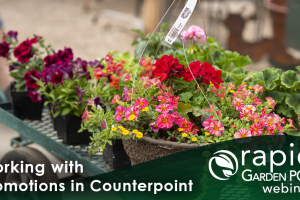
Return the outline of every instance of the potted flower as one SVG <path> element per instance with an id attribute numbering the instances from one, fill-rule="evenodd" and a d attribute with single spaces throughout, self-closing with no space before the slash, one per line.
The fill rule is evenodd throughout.
<path id="1" fill-rule="evenodd" d="M 15 31 L 10 31 L 6 34 L 4 34 L 3 40 L 0 46 L 0 56 L 7 58 L 9 62 L 9 67 L 10 75 L 16 80 L 11 86 L 11 94 L 12 100 L 13 114 L 17 117 L 21 119 L 40 120 L 42 115 L 43 102 L 43 98 L 38 94 L 37 90 L 39 87 L 36 83 L 40 77 L 40 73 L 44 67 L 43 56 L 45 52 L 49 55 L 51 46 L 45 46 L 44 41 L 41 37 L 35 36 L 31 39 L 27 39 L 21 43 L 18 43 L 17 34 L 19 34 Z M 40 49 L 35 45 L 39 44 Z M 42 52 L 41 47 L 43 50 Z"/>

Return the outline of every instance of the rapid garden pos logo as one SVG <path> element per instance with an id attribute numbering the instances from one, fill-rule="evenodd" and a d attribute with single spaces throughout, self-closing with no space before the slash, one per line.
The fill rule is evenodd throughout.
<path id="1" fill-rule="evenodd" d="M 212 176 L 217 179 L 220 180 L 228 180 L 230 176 L 232 176 L 237 173 L 238 167 L 238 162 L 236 157 L 233 153 L 226 150 L 221 150 L 216 152 L 215 152 L 213 157 L 209 160 L 209 170 Z M 213 164 L 216 164 L 220 169 L 221 167 L 222 174 L 218 173 L 218 175 L 216 175 L 216 166 L 212 167 Z M 220 171 L 220 170 L 221 169 L 217 170 Z M 215 170 L 212 169 L 214 168 Z M 224 177 L 219 177 L 222 176 Z"/>

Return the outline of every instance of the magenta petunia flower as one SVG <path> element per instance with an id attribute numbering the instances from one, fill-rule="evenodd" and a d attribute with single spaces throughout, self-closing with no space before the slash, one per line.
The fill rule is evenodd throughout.
<path id="1" fill-rule="evenodd" d="M 226 93 L 222 93 L 218 95 L 216 95 L 216 96 L 222 99 L 226 96 Z"/>
<path id="2" fill-rule="evenodd" d="M 152 123 L 149 125 L 152 131 L 157 132 L 159 131 L 159 128 L 157 122 L 153 122 L 155 123 Z"/>
<path id="3" fill-rule="evenodd" d="M 240 119 L 241 119 L 245 118 L 248 122 L 250 117 L 251 117 L 252 113 L 253 112 L 245 109 L 242 109 L 240 112 Z"/>
<path id="4" fill-rule="evenodd" d="M 236 139 L 250 137 L 252 136 L 250 131 L 244 128 L 241 129 L 237 132 L 234 134 L 234 136 Z"/>
<path id="5" fill-rule="evenodd" d="M 213 108 L 217 106 L 215 105 L 210 105 L 210 109 L 206 109 L 205 112 L 210 112 L 214 114 L 214 112 Z"/>
<path id="6" fill-rule="evenodd" d="M 29 91 L 28 94 L 29 97 L 31 98 L 32 102 L 38 103 L 42 103 L 43 101 L 43 100 L 40 94 L 40 91 L 37 92 L 33 91 Z"/>
<path id="7" fill-rule="evenodd" d="M 8 36 L 11 41 L 14 42 L 18 42 L 18 41 L 17 37 L 18 33 L 17 31 L 11 31 L 13 30 L 9 31 L 8 31 L 6 35 L 3 36 L 3 40 L 5 37 L 6 36 Z"/>
<path id="8" fill-rule="evenodd" d="M 215 135 L 216 137 L 220 137 L 222 132 L 226 131 L 225 130 L 224 127 L 221 123 L 220 121 L 212 121 L 214 122 L 210 123 L 209 131 L 210 135 Z"/>
<path id="9" fill-rule="evenodd" d="M 132 74 L 127 74 L 124 78 L 124 82 L 132 81 L 133 79 L 132 78 Z"/>
<path id="10" fill-rule="evenodd" d="M 289 127 L 291 127 L 295 130 L 297 130 L 297 128 L 293 125 L 293 121 L 291 119 L 287 119 L 287 120 L 289 123 Z"/>
<path id="11" fill-rule="evenodd" d="M 247 105 L 241 108 L 247 110 L 249 111 L 253 111 L 251 112 L 254 113 L 256 109 L 253 105 Z"/>
<path id="12" fill-rule="evenodd" d="M 252 90 L 253 89 L 255 93 L 259 93 L 257 92 L 263 93 L 263 87 L 257 84 L 257 85 L 252 86 Z"/>
<path id="13" fill-rule="evenodd" d="M 267 132 L 266 130 L 267 135 L 274 135 L 274 129 L 270 128 L 267 128 Z"/>
<path id="14" fill-rule="evenodd" d="M 238 87 L 238 91 L 242 91 L 246 90 L 247 86 L 247 84 L 243 84 Z"/>
<path id="15" fill-rule="evenodd" d="M 0 43 L 0 57 L 4 57 L 7 58 L 9 53 L 9 49 L 10 49 L 9 45 L 6 41 L 2 41 L 4 42 Z"/>
<path id="16" fill-rule="evenodd" d="M 171 99 L 169 103 L 172 107 L 173 106 L 174 109 L 178 109 L 178 106 L 177 108 L 179 97 L 175 97 L 171 98 Z"/>
<path id="17" fill-rule="evenodd" d="M 202 124 L 204 126 L 204 130 L 205 130 L 209 129 L 210 125 L 213 121 L 213 116 L 210 116 L 207 121 L 206 119 Z"/>
<path id="18" fill-rule="evenodd" d="M 182 119 L 178 113 L 174 112 L 172 112 L 172 115 L 176 124 L 179 124 L 179 121 Z"/>
<path id="19" fill-rule="evenodd" d="M 26 83 L 26 86 L 30 89 L 38 89 L 39 87 L 36 83 L 39 78 L 40 80 L 40 76 L 38 72 L 36 71 L 38 70 L 32 70 L 30 71 L 26 73 L 25 72 L 24 79 Z"/>
<path id="20" fill-rule="evenodd" d="M 79 101 L 80 103 L 82 100 L 82 96 L 85 94 L 86 90 L 84 89 L 79 89 L 78 86 L 73 87 L 77 90 Z"/>
<path id="21" fill-rule="evenodd" d="M 158 101 L 160 101 L 162 103 L 168 103 L 172 100 L 171 99 L 161 95 L 159 96 L 158 97 Z"/>
<path id="22" fill-rule="evenodd" d="M 235 98 L 233 102 L 234 103 L 232 103 L 235 108 L 235 110 L 240 110 L 244 105 L 244 104 L 243 100 L 239 99 L 240 98 Z"/>
<path id="23" fill-rule="evenodd" d="M 252 102 L 256 104 L 256 105 L 260 105 L 262 100 L 259 98 L 254 94 L 253 93 L 254 97 L 252 98 Z"/>
<path id="24" fill-rule="evenodd" d="M 149 102 L 144 98 L 138 98 L 135 102 L 134 106 L 138 108 L 142 109 L 148 106 Z"/>
<path id="25" fill-rule="evenodd" d="M 86 107 L 84 112 L 82 116 L 82 119 L 86 118 L 85 119 L 86 122 L 89 118 L 89 114 L 88 107 Z"/>
<path id="26" fill-rule="evenodd" d="M 123 116 L 125 112 L 125 108 L 123 106 L 119 105 L 116 109 L 115 116 L 115 120 L 118 122 L 122 120 L 123 118 Z"/>
<path id="27" fill-rule="evenodd" d="M 162 114 L 168 113 L 168 112 L 173 110 L 173 106 L 172 106 L 168 104 L 161 104 L 159 105 L 154 109 L 158 112 L 164 113 Z"/>
<path id="28" fill-rule="evenodd" d="M 125 114 L 126 119 L 129 120 L 129 118 L 132 114 L 133 115 L 135 116 L 135 120 L 137 120 L 139 115 L 140 110 L 137 108 L 133 106 L 129 107 L 131 108 L 126 109 Z"/>
<path id="29" fill-rule="evenodd" d="M 267 105 L 268 107 L 273 109 L 274 110 L 275 110 L 274 107 L 275 109 L 276 104 L 274 100 L 273 101 L 272 97 L 266 97 L 267 103 Z"/>
<path id="30" fill-rule="evenodd" d="M 255 123 L 255 124 L 250 126 L 251 135 L 254 136 L 258 136 L 262 135 L 263 129 L 263 127 L 261 123 Z"/>
<path id="31" fill-rule="evenodd" d="M 126 87 L 124 87 L 123 96 L 123 101 L 127 101 L 128 92 L 128 88 Z"/>
<path id="32" fill-rule="evenodd" d="M 179 124 L 178 124 L 180 128 L 184 129 L 183 130 L 183 132 L 191 132 L 191 130 L 193 126 L 193 124 L 189 121 L 185 119 L 182 118 L 182 120 L 179 120 Z"/>
<path id="33" fill-rule="evenodd" d="M 55 64 L 59 64 L 60 62 L 60 61 L 59 57 L 55 54 L 53 55 L 49 55 L 44 58 L 45 66 L 45 68 L 49 68 L 51 66 L 49 65 Z"/>
<path id="34" fill-rule="evenodd" d="M 156 122 L 159 128 L 163 129 L 167 130 L 165 129 L 170 129 L 173 125 L 174 120 L 172 116 L 168 114 L 162 114 L 158 116 Z"/>
<path id="35" fill-rule="evenodd" d="M 27 40 L 24 41 L 18 46 L 14 49 L 14 56 L 17 58 L 19 62 L 23 63 L 27 63 L 29 60 L 33 55 L 34 54 L 32 50 L 32 43 L 33 43 L 32 41 L 27 39 Z"/>
<path id="36" fill-rule="evenodd" d="M 55 85 L 59 85 L 63 82 L 64 78 L 64 76 L 62 72 L 57 72 L 59 73 L 55 73 L 51 75 L 51 83 Z"/>
<path id="37" fill-rule="evenodd" d="M 113 104 L 118 103 L 121 98 L 119 95 L 115 95 L 110 104 Z"/>

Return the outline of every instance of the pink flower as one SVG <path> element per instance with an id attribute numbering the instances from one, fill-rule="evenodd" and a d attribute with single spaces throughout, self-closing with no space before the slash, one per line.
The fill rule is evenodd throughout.
<path id="1" fill-rule="evenodd" d="M 222 132 L 224 132 L 225 131 L 224 126 L 220 123 L 222 122 L 217 121 L 213 121 L 210 125 L 209 130 L 209 132 L 211 135 L 215 135 L 216 137 L 220 137 Z"/>
<path id="2" fill-rule="evenodd" d="M 125 113 L 125 108 L 123 106 L 119 105 L 116 109 L 115 116 L 115 120 L 118 122 L 122 120 L 123 119 L 124 111 Z"/>
<path id="3" fill-rule="evenodd" d="M 256 124 L 250 126 L 251 135 L 254 136 L 259 136 L 261 135 L 263 131 L 263 127 L 262 124 L 258 123 L 254 123 Z"/>
<path id="4" fill-rule="evenodd" d="M 247 86 L 247 84 L 243 84 L 239 86 L 238 91 L 242 91 L 246 90 Z"/>
<path id="5" fill-rule="evenodd" d="M 248 121 L 251 115 L 252 115 L 252 111 L 247 110 L 243 109 L 240 111 L 240 119 L 243 119 L 244 118 Z"/>
<path id="6" fill-rule="evenodd" d="M 239 98 L 235 98 L 233 102 L 234 103 L 232 103 L 235 108 L 235 110 L 239 110 L 244 106 L 244 102 L 240 99 Z"/>
<path id="7" fill-rule="evenodd" d="M 260 105 L 261 103 L 261 99 L 259 98 L 254 94 L 254 96 L 252 100 L 252 102 L 256 104 L 256 105 Z"/>
<path id="8" fill-rule="evenodd" d="M 193 135 L 196 135 L 200 130 L 198 126 L 194 123 L 191 121 L 193 120 L 189 121 L 193 124 L 192 125 L 191 131 Z"/>
<path id="9" fill-rule="evenodd" d="M 132 74 L 126 74 L 124 78 L 124 82 L 132 81 Z"/>
<path id="10" fill-rule="evenodd" d="M 292 129 L 297 130 L 297 128 L 293 125 L 293 121 L 291 119 L 287 119 L 287 120 L 289 123 L 289 125 L 287 126 L 294 128 Z"/>
<path id="11" fill-rule="evenodd" d="M 268 128 L 270 128 L 274 129 L 276 126 L 274 119 L 272 116 L 271 116 L 267 117 L 267 118 L 265 122 L 265 126 Z"/>
<path id="12" fill-rule="evenodd" d="M 164 129 L 168 129 L 172 127 L 173 126 L 173 122 L 174 120 L 172 116 L 168 114 L 162 114 L 158 116 L 156 122 L 159 128 Z"/>
<path id="13" fill-rule="evenodd" d="M 168 103 L 172 100 L 171 99 L 161 95 L 159 96 L 158 97 L 158 101 L 160 101 L 162 103 Z"/>
<path id="14" fill-rule="evenodd" d="M 164 113 L 162 114 L 168 113 L 168 112 L 173 110 L 173 106 L 172 106 L 168 104 L 161 104 L 159 105 L 154 109 L 158 112 Z"/>
<path id="15" fill-rule="evenodd" d="M 137 108 L 133 106 L 131 106 L 131 107 L 126 109 L 125 113 L 125 117 L 128 121 L 130 119 L 128 118 L 132 115 L 136 116 L 135 117 L 135 120 L 137 120 L 139 115 L 140 110 Z"/>
<path id="16" fill-rule="evenodd" d="M 135 102 L 134 106 L 141 109 L 146 108 L 144 107 L 148 106 L 149 102 L 144 98 L 138 98 Z"/>
<path id="17" fill-rule="evenodd" d="M 149 81 L 152 85 L 156 86 L 160 86 L 161 85 L 161 81 L 158 79 L 156 78 L 152 78 L 154 79 L 150 79 Z"/>
<path id="18" fill-rule="evenodd" d="M 180 128 L 184 129 L 183 130 L 183 132 L 191 132 L 191 130 L 193 126 L 193 124 L 189 121 L 185 119 L 181 118 L 183 119 L 179 120 L 179 124 L 178 124 Z"/>
<path id="19" fill-rule="evenodd" d="M 159 128 L 157 122 L 153 122 L 155 123 L 151 123 L 150 126 L 151 130 L 155 132 L 158 132 L 159 130 Z"/>
<path id="20" fill-rule="evenodd" d="M 119 95 L 115 95 L 114 98 L 113 98 L 111 103 L 109 104 L 113 104 L 118 103 L 121 98 Z"/>
<path id="21" fill-rule="evenodd" d="M 145 89 L 146 89 L 152 85 L 148 84 L 149 82 L 149 77 L 146 77 L 144 76 L 140 78 L 139 81 L 145 85 Z"/>
<path id="22" fill-rule="evenodd" d="M 201 124 L 205 127 L 204 130 L 205 130 L 209 129 L 210 125 L 213 121 L 211 120 L 213 120 L 213 116 L 211 116 L 208 118 L 209 119 L 205 121 Z"/>
<path id="23" fill-rule="evenodd" d="M 234 84 L 230 83 L 228 85 L 228 90 L 235 90 L 236 88 Z"/>
<path id="24" fill-rule="evenodd" d="M 252 90 L 253 89 L 255 93 L 259 93 L 257 92 L 263 93 L 263 87 L 257 84 L 257 85 L 252 86 Z"/>
<path id="25" fill-rule="evenodd" d="M 222 92 L 222 90 L 226 90 L 226 87 L 225 87 L 221 85 L 220 85 L 218 89 L 216 87 L 212 87 L 210 91 L 216 94 L 217 96 L 217 94 L 221 94 Z"/>
<path id="26" fill-rule="evenodd" d="M 123 96 L 123 101 L 127 101 L 128 93 L 128 88 L 126 87 L 124 87 Z"/>
<path id="27" fill-rule="evenodd" d="M 210 105 L 210 109 L 206 109 L 205 112 L 210 112 L 214 114 L 214 112 L 213 108 L 217 106 L 215 105 Z"/>
<path id="28" fill-rule="evenodd" d="M 249 93 L 245 93 L 249 91 L 237 91 L 233 93 L 233 96 L 237 98 L 242 99 L 242 100 L 247 98 L 248 94 Z"/>
<path id="29" fill-rule="evenodd" d="M 241 129 L 237 132 L 234 134 L 234 136 L 236 139 L 250 137 L 252 136 L 250 131 L 244 128 Z"/>
<path id="30" fill-rule="evenodd" d="M 255 123 L 259 123 L 263 124 L 264 122 L 258 115 L 258 113 L 254 113 L 256 114 L 252 114 L 249 118 L 249 120 L 253 121 Z"/>
<path id="31" fill-rule="evenodd" d="M 266 115 L 266 112 L 267 108 L 265 107 L 263 107 L 262 111 L 262 115 Z"/>
<path id="32" fill-rule="evenodd" d="M 274 135 L 274 129 L 270 128 L 267 128 L 267 132 L 266 130 L 267 135 Z"/>
<path id="33" fill-rule="evenodd" d="M 85 119 L 86 122 L 89 118 L 89 114 L 88 107 L 86 107 L 84 112 L 82 116 L 82 119 L 86 118 Z"/>
<path id="34" fill-rule="evenodd" d="M 174 112 L 172 112 L 172 115 L 176 124 L 179 124 L 179 121 L 182 119 L 178 113 Z"/>
<path id="35" fill-rule="evenodd" d="M 232 124 L 230 126 L 234 129 L 236 129 L 237 128 L 234 123 L 233 121 Z"/>
<path id="36" fill-rule="evenodd" d="M 201 27 L 199 26 L 191 25 L 193 26 L 191 26 L 185 31 L 181 32 L 181 34 L 182 38 L 180 39 L 184 39 L 185 43 L 188 39 L 191 39 L 195 41 L 196 43 L 199 38 L 200 38 L 204 41 L 208 40 L 207 39 L 207 36 L 206 38 L 205 33 Z"/>
<path id="37" fill-rule="evenodd" d="M 241 108 L 247 110 L 249 111 L 253 111 L 251 112 L 254 113 L 256 109 L 253 105 L 247 105 Z"/>
<path id="38" fill-rule="evenodd" d="M 175 97 L 171 98 L 171 99 L 169 103 L 172 107 L 173 106 L 174 109 L 178 109 L 178 106 L 177 108 L 179 97 Z"/>
<path id="39" fill-rule="evenodd" d="M 226 96 L 226 93 L 222 93 L 219 95 L 215 95 L 218 97 L 222 99 Z"/>
<path id="40" fill-rule="evenodd" d="M 276 104 L 274 100 L 270 97 L 266 97 L 267 103 L 267 105 L 268 107 L 273 109 L 274 110 Z"/>

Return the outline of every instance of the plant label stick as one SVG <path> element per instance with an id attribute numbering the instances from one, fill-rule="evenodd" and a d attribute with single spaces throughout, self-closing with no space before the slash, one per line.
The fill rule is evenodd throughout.
<path id="1" fill-rule="evenodd" d="M 189 19 L 194 10 L 195 6 L 196 6 L 197 0 L 188 0 L 188 1 L 181 13 L 172 27 L 169 33 L 165 39 L 165 41 L 171 45 L 173 44 L 173 43 L 176 39 L 182 30 Z"/>

